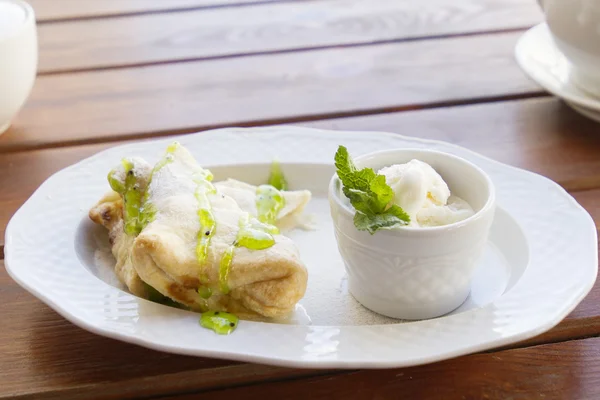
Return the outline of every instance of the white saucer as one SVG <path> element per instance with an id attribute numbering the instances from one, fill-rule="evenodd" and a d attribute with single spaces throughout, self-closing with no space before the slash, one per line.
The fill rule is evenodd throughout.
<path id="1" fill-rule="evenodd" d="M 549 92 L 567 101 L 574 110 L 589 118 L 600 121 L 600 98 L 596 98 L 575 85 L 571 78 L 573 66 L 557 48 L 546 23 L 542 23 L 530 29 L 518 40 L 515 50 L 516 61 L 529 77 Z"/>

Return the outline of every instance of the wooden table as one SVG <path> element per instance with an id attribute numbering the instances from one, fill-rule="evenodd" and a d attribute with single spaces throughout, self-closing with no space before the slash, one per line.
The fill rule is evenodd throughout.
<path id="1" fill-rule="evenodd" d="M 512 52 L 519 35 L 543 18 L 534 0 L 286 0 L 30 0 L 37 12 L 40 50 L 39 76 L 30 99 L 10 130 L 0 138 L 0 225 L 2 232 L 11 216 L 45 178 L 61 168 L 105 148 L 129 141 L 198 131 L 216 127 L 288 124 L 347 130 L 380 130 L 454 142 L 506 163 L 533 170 L 560 183 L 600 222 L 600 126 L 582 117 L 532 83 L 516 65 Z M 142 398 L 193 399 L 200 393 L 208 399 L 226 396 L 271 398 L 544 399 L 600 399 L 600 283 L 564 321 L 546 334 L 506 348 L 420 367 L 377 371 L 331 371 L 290 369 L 165 354 L 100 337 L 73 326 L 13 282 L 2 267 L 0 277 L 0 398 Z"/>

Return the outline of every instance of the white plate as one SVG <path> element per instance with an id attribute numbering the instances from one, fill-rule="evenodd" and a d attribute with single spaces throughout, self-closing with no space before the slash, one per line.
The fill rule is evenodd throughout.
<path id="1" fill-rule="evenodd" d="M 154 162 L 173 138 L 132 144 L 112 148 L 65 169 L 48 179 L 16 213 L 7 227 L 5 253 L 7 270 L 16 281 L 73 323 L 98 334 L 168 352 L 309 368 L 374 368 L 407 366 L 431 362 L 520 341 L 548 330 L 568 314 L 592 288 L 598 267 L 596 229 L 590 215 L 558 185 L 541 176 L 501 164 L 454 145 L 384 133 L 366 132 L 333 132 L 285 126 L 266 128 L 217 130 L 176 138 L 219 177 L 231 176 L 257 183 L 267 178 L 270 160 L 279 158 L 293 188 L 309 188 L 315 195 L 308 211 L 316 214 L 318 229 L 312 232 L 296 231 L 291 235 L 297 242 L 309 270 L 309 288 L 296 313 L 287 323 L 243 322 L 230 336 L 220 336 L 198 326 L 198 314 L 170 308 L 135 297 L 119 288 L 110 270 L 111 257 L 106 254 L 106 234 L 87 220 L 87 211 L 108 188 L 105 174 L 125 155 L 138 155 Z M 354 155 L 382 149 L 406 147 L 435 149 L 455 154 L 474 162 L 491 175 L 497 189 L 499 207 L 485 256 L 479 266 L 470 297 L 463 306 L 450 315 L 430 320 L 404 323 L 379 316 L 361 307 L 347 292 L 342 263 L 336 249 L 326 197 L 327 183 L 333 172 L 332 159 L 338 144 L 345 144 Z"/>
<path id="2" fill-rule="evenodd" d="M 546 23 L 541 23 L 528 30 L 519 39 L 515 48 L 516 61 L 528 76 L 550 93 L 578 106 L 593 110 L 600 111 L 600 100 L 589 94 L 574 84 L 571 78 L 572 66 L 556 46 Z M 575 110 L 580 112 L 580 108 Z"/>

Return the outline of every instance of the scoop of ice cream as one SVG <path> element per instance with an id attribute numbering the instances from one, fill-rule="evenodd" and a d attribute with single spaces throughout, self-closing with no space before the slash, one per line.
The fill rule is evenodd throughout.
<path id="1" fill-rule="evenodd" d="M 438 226 L 451 224 L 465 219 L 471 216 L 474 212 L 468 203 L 461 198 L 450 195 L 447 205 L 426 204 L 417 214 L 417 220 L 418 226 Z"/>
<path id="2" fill-rule="evenodd" d="M 411 218 L 410 226 L 434 226 L 450 224 L 466 218 L 473 214 L 471 207 L 463 200 L 451 194 L 448 186 L 441 176 L 427 163 L 414 159 L 404 164 L 397 164 L 380 169 L 378 173 L 385 176 L 386 182 L 392 189 L 394 193 L 393 203 L 402 208 Z"/>
<path id="3" fill-rule="evenodd" d="M 439 174 L 429 164 L 414 159 L 409 162 L 404 164 L 397 164 L 381 169 L 378 173 L 384 175 L 386 179 L 386 183 L 391 187 L 394 193 L 393 202 L 404 210 L 411 217 L 411 225 L 415 225 L 417 218 L 417 214 L 422 208 L 427 207 L 431 204 L 438 205 L 445 205 L 450 195 L 450 191 L 447 185 Z"/>

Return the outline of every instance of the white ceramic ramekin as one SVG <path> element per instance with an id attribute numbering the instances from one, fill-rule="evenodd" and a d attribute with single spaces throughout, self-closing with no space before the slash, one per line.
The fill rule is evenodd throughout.
<path id="1" fill-rule="evenodd" d="M 0 0 L 0 135 L 8 129 L 12 120 L 24 104 L 30 93 L 36 76 L 38 57 L 37 39 L 35 15 L 32 7 L 22 0 Z"/>
<path id="2" fill-rule="evenodd" d="M 417 149 L 395 149 L 368 154 L 354 159 L 358 168 L 371 167 L 376 171 L 383 167 L 416 159 L 428 163 L 442 176 L 453 194 L 467 201 L 475 211 L 474 215 L 462 221 L 448 225 L 435 227 L 403 227 L 377 231 L 374 235 L 356 229 L 353 222 L 355 212 L 341 190 L 341 183 L 335 174 L 331 180 L 329 190 L 329 199 L 338 247 L 346 267 L 350 292 L 364 306 L 380 314 L 399 319 L 425 319 L 441 316 L 460 306 L 468 296 L 472 277 L 476 264 L 485 247 L 495 210 L 495 193 L 492 181 L 480 168 L 462 158 L 441 152 Z"/>

